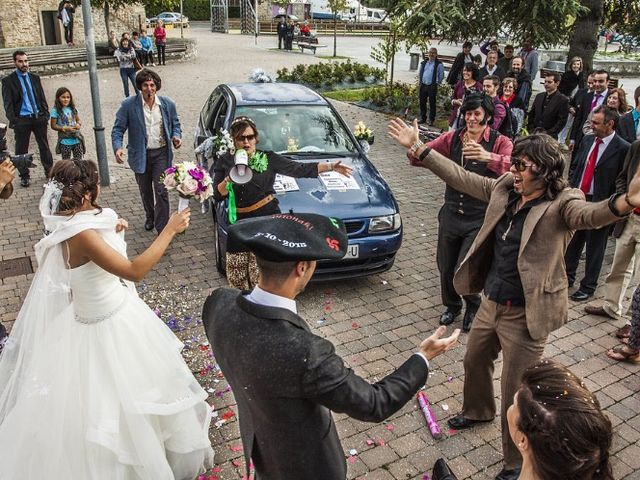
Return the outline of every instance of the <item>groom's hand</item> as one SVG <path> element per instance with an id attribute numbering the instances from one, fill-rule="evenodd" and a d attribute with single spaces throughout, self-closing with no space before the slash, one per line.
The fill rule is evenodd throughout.
<path id="1" fill-rule="evenodd" d="M 122 149 L 117 149 L 115 153 L 116 162 L 119 164 L 123 164 L 124 162 L 124 150 Z"/>
<path id="2" fill-rule="evenodd" d="M 452 348 L 456 343 L 460 333 L 460 329 L 454 330 L 453 334 L 445 338 L 440 338 L 446 331 L 446 326 L 440 326 L 433 334 L 422 342 L 420 346 L 420 352 L 429 360 Z"/>

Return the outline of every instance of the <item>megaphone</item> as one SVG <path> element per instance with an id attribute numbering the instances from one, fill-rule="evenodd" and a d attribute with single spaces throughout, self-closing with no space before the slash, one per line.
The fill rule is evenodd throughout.
<path id="1" fill-rule="evenodd" d="M 248 155 L 245 149 L 241 149 L 236 150 L 234 159 L 235 161 L 235 166 L 230 170 L 229 176 L 233 182 L 239 184 L 243 184 L 247 183 L 252 180 L 253 173 L 251 169 L 248 165 Z"/>

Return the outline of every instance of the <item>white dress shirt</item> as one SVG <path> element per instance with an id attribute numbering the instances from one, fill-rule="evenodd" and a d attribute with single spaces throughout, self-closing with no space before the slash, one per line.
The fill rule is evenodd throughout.
<path id="1" fill-rule="evenodd" d="M 245 296 L 245 298 L 253 303 L 264 306 L 286 309 L 297 315 L 297 310 L 296 301 L 288 298 L 273 294 L 262 289 L 256 285 L 252 291 L 252 292 Z"/>
<path id="2" fill-rule="evenodd" d="M 142 96 L 142 104 L 147 137 L 147 149 L 156 149 L 164 147 L 167 143 L 165 138 L 162 115 L 160 105 L 160 98 L 155 96 L 153 104 L 149 107 Z"/>

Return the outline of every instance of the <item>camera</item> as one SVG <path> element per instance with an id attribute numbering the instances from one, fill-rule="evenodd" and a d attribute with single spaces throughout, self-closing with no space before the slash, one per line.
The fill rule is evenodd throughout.
<path id="1" fill-rule="evenodd" d="M 6 132 L 7 134 L 7 125 L 3 123 L 0 123 L 0 161 L 4 161 L 8 157 L 19 172 L 25 172 L 29 168 L 35 168 L 33 161 L 33 154 L 30 153 L 17 155 L 11 155 L 7 147 Z"/>

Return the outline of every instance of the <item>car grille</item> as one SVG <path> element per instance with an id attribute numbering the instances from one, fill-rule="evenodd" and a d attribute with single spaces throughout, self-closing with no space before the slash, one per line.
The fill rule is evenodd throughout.
<path id="1" fill-rule="evenodd" d="M 364 228 L 365 222 L 364 220 L 346 220 L 345 222 L 344 220 L 345 227 L 348 235 L 350 235 L 358 233 Z"/>

